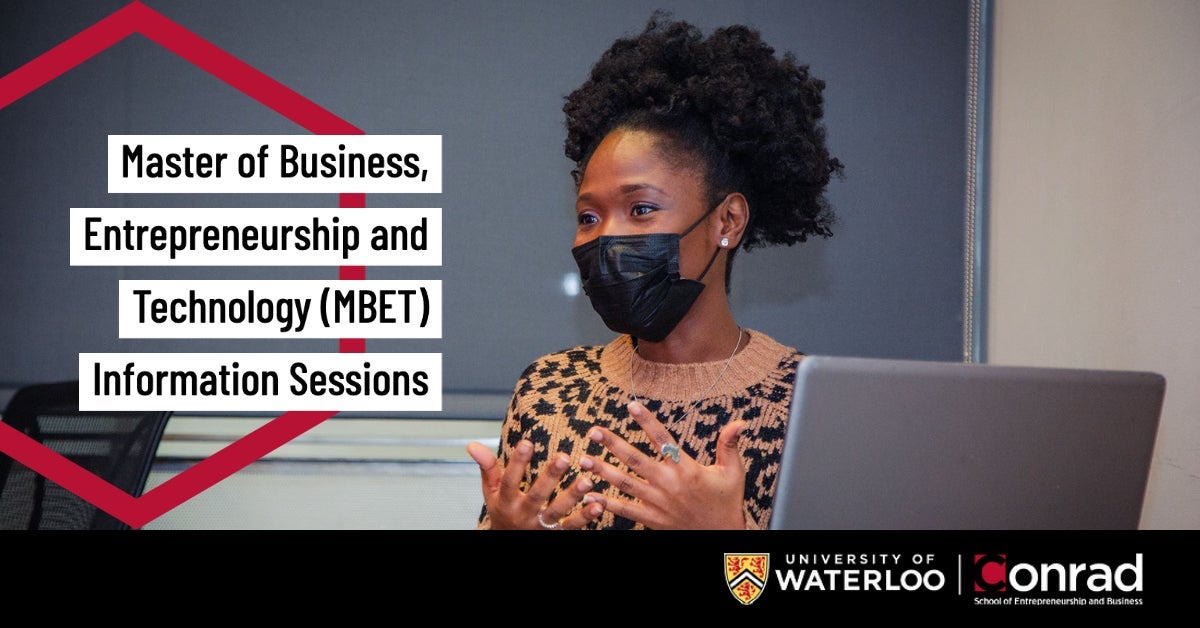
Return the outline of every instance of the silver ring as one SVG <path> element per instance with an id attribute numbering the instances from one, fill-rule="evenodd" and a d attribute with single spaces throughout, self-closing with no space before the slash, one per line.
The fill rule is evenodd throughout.
<path id="1" fill-rule="evenodd" d="M 673 463 L 678 463 L 680 459 L 680 450 L 678 446 L 673 444 L 666 444 L 661 448 L 661 453 L 664 458 L 669 458 Z"/>
<path id="2" fill-rule="evenodd" d="M 556 522 L 552 524 L 548 524 L 544 521 L 543 516 L 544 508 L 538 512 L 536 517 L 537 521 L 542 528 L 550 530 L 554 530 L 561 529 L 562 525 L 561 520 Z"/>

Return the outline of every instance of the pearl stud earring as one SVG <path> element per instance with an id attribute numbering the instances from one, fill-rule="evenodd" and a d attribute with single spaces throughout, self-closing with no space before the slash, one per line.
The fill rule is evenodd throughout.
<path id="1" fill-rule="evenodd" d="M 720 245 L 721 247 L 725 247 L 729 246 L 729 240 L 727 237 L 723 237 L 720 241 Z"/>

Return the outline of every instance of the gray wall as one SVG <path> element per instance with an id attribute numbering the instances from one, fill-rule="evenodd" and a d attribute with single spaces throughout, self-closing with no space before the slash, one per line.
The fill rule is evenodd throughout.
<path id="1" fill-rule="evenodd" d="M 582 343 L 604 343 L 611 337 L 583 297 L 565 296 L 562 277 L 575 269 L 569 252 L 574 226 L 570 164 L 563 155 L 562 101 L 616 36 L 638 31 L 653 9 L 661 6 L 707 29 L 734 22 L 756 25 L 777 49 L 792 51 L 827 83 L 827 124 L 831 149 L 846 165 L 846 178 L 834 181 L 828 194 L 842 220 L 831 240 L 742 254 L 734 270 L 733 305 L 738 321 L 809 353 L 954 360 L 961 355 L 961 334 L 967 3 L 958 1 L 634 2 L 499 2 L 146 0 L 150 6 L 370 134 L 443 134 L 445 184 L 441 195 L 369 195 L 369 206 L 436 206 L 445 208 L 443 268 L 370 268 L 368 278 L 442 278 L 446 292 L 443 341 L 370 340 L 367 351 L 438 351 L 444 353 L 445 390 L 508 393 L 524 366 L 541 354 Z M 124 278 L 335 278 L 335 268 L 71 268 L 68 253 L 68 208 L 78 206 L 336 206 L 334 195 L 111 195 L 106 192 L 105 146 L 107 134 L 301 134 L 304 130 L 139 35 L 135 35 L 0 112 L 0 308 L 0 385 L 74 377 L 78 352 L 129 351 L 337 351 L 336 341 L 117 340 L 117 280 Z M 125 4 L 119 1 L 9 1 L 0 5 L 0 74 L 6 74 Z"/>

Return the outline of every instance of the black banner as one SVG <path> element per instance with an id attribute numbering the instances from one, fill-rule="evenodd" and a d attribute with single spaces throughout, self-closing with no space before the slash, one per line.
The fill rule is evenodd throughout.
<path id="1" fill-rule="evenodd" d="M 1193 594 L 1186 582 L 1187 566 L 1200 552 L 1200 534 L 1190 531 L 1064 532 L 721 532 L 237 531 L 174 532 L 137 531 L 120 533 L 24 532 L 0 533 L 0 548 L 11 567 L 18 556 L 25 573 L 21 582 L 55 581 L 57 591 L 72 584 L 94 590 L 129 581 L 112 574 L 136 571 L 147 596 L 185 597 L 214 586 L 252 603 L 263 585 L 286 587 L 287 597 L 334 594 L 361 605 L 447 605 L 460 609 L 502 609 L 520 606 L 584 613 L 588 609 L 638 608 L 647 603 L 659 613 L 689 616 L 719 614 L 752 619 L 822 608 L 852 615 L 918 611 L 984 616 L 1000 612 L 1083 612 L 1095 608 L 1158 612 L 1185 607 Z M 97 577 L 94 565 L 104 565 L 109 575 Z"/>

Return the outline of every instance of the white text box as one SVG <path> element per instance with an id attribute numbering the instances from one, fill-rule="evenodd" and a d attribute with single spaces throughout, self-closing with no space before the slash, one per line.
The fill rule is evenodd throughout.
<path id="1" fill-rule="evenodd" d="M 440 208 L 70 208 L 70 265 L 75 266 L 440 266 L 442 262 L 442 213 Z"/>
<path id="2" fill-rule="evenodd" d="M 442 285 L 440 280 L 120 280 L 119 285 L 119 338 L 440 338 L 442 326 Z"/>
<path id="3" fill-rule="evenodd" d="M 110 135 L 108 139 L 108 193 L 440 193 L 442 185 L 442 143 L 440 135 Z"/>
<path id="4" fill-rule="evenodd" d="M 80 353 L 79 358 L 79 409 L 93 411 L 158 410 L 181 411 L 381 411 L 385 412 L 440 411 L 442 404 L 442 355 L 438 353 Z"/>

